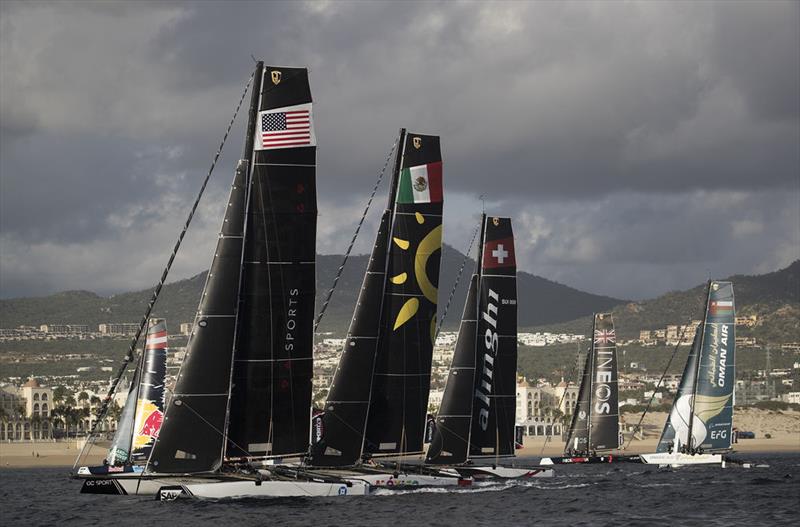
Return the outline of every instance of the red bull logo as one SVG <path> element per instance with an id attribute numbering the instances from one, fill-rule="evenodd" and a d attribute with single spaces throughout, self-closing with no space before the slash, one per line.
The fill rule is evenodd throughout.
<path id="1" fill-rule="evenodd" d="M 139 402 L 135 426 L 136 434 L 134 438 L 134 448 L 142 448 L 152 443 L 153 440 L 158 437 L 158 434 L 163 421 L 163 412 L 152 402 L 148 400 L 140 400 Z"/>

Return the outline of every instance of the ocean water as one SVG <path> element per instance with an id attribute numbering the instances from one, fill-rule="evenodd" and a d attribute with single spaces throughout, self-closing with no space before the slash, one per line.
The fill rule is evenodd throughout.
<path id="1" fill-rule="evenodd" d="M 377 490 L 373 496 L 340 498 L 263 499 L 160 502 L 144 497 L 80 495 L 80 482 L 69 479 L 64 469 L 26 469 L 0 470 L 0 526 L 73 525 L 148 526 L 253 525 L 363 526 L 487 525 L 588 525 L 665 526 L 798 525 L 800 514 L 800 454 L 783 455 L 741 455 L 736 458 L 770 464 L 769 468 L 737 468 L 687 467 L 675 470 L 632 464 L 557 467 L 557 477 L 510 483 L 486 484 L 460 489 Z"/>

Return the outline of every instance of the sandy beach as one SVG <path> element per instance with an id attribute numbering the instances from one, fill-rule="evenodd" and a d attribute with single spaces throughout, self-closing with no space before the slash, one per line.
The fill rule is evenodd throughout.
<path id="1" fill-rule="evenodd" d="M 733 446 L 736 452 L 758 452 L 762 453 L 779 452 L 800 452 L 800 411 L 785 411 L 779 412 L 754 409 L 746 409 L 736 411 L 735 423 L 738 430 L 755 432 L 756 439 L 743 439 Z M 0 444 L 0 468 L 45 467 L 72 467 L 82 443 L 72 440 L 68 441 L 6 442 Z M 647 413 L 643 423 L 644 439 L 634 439 L 625 452 L 631 454 L 649 452 L 653 453 L 667 416 L 664 412 Z M 534 457 L 561 455 L 565 444 L 558 438 L 525 437 L 524 448 L 517 451 L 518 456 Z M 108 447 L 108 443 L 98 443 L 91 450 L 82 464 L 100 464 Z M 639 415 L 628 414 L 623 416 L 623 421 L 632 427 L 641 419 Z M 772 437 L 766 438 L 767 433 Z"/>

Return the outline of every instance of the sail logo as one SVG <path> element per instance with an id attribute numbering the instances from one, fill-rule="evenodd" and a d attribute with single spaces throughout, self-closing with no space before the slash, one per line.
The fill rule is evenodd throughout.
<path id="1" fill-rule="evenodd" d="M 729 334 L 729 325 L 725 324 L 711 325 L 709 353 L 709 367 L 706 374 L 708 382 L 713 386 L 720 388 L 725 387 L 726 380 L 727 358 L 730 337 Z"/>
<path id="2" fill-rule="evenodd" d="M 299 288 L 294 288 L 289 291 L 288 307 L 285 328 L 286 332 L 284 350 L 288 352 L 294 349 L 295 332 L 297 325 L 297 310 L 294 306 L 299 302 L 296 298 L 299 294 Z"/>
<path id="3" fill-rule="evenodd" d="M 138 403 L 138 408 L 136 421 L 134 427 L 136 434 L 133 440 L 134 449 L 140 449 L 152 443 L 155 438 L 157 438 L 163 421 L 163 413 L 153 401 L 140 399 Z"/>
<path id="4" fill-rule="evenodd" d="M 612 394 L 612 390 L 610 384 L 612 381 L 613 372 L 612 365 L 614 352 L 610 350 L 606 351 L 602 350 L 597 350 L 597 366 L 595 376 L 595 382 L 594 393 L 595 399 L 594 412 L 601 414 L 609 414 L 611 409 L 610 403 L 608 402 Z"/>
<path id="5" fill-rule="evenodd" d="M 475 396 L 483 405 L 479 412 L 478 419 L 482 430 L 487 431 L 489 420 L 490 398 L 492 391 L 492 385 L 494 366 L 494 361 L 498 351 L 499 343 L 499 338 L 497 331 L 498 307 L 501 303 L 498 293 L 490 288 L 488 292 L 489 302 L 488 301 L 486 312 L 482 313 L 482 318 L 489 326 L 485 332 L 484 337 L 485 353 L 484 351 L 482 372 L 480 380 L 480 384 L 476 389 Z"/>

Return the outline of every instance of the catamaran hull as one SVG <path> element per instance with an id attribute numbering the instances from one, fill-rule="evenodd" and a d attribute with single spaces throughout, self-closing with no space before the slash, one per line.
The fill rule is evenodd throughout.
<path id="1" fill-rule="evenodd" d="M 494 479 L 525 479 L 543 477 L 552 477 L 554 473 L 553 469 L 480 466 L 443 468 L 437 474 L 432 474 L 408 472 L 394 473 L 368 473 L 356 475 L 342 476 L 347 480 L 364 482 L 375 488 L 414 487 L 431 487 L 470 486 L 474 480 L 482 481 Z"/>
<path id="2" fill-rule="evenodd" d="M 321 497 L 344 496 L 363 496 L 369 494 L 369 485 L 359 481 L 347 481 L 334 483 L 305 481 L 230 481 L 191 483 L 181 485 L 163 486 L 159 489 L 158 494 L 160 500 L 165 501 L 188 497 L 210 499 L 264 497 Z"/>
<path id="3" fill-rule="evenodd" d="M 723 455 L 719 454 L 697 454 L 693 455 L 681 453 L 672 453 L 664 452 L 662 453 L 640 454 L 641 462 L 647 464 L 657 464 L 663 466 L 670 466 L 675 467 L 689 465 L 708 465 L 713 464 L 720 465 L 724 465 Z"/>
<path id="4" fill-rule="evenodd" d="M 467 486 L 471 484 L 471 480 L 460 477 L 458 473 L 439 475 L 404 473 L 367 473 L 363 474 L 346 476 L 345 479 L 349 481 L 365 483 L 372 487 L 379 488 L 406 487 L 455 486 Z"/>
<path id="5" fill-rule="evenodd" d="M 607 455 L 603 456 L 571 456 L 551 457 L 541 458 L 540 465 L 571 464 L 603 464 L 624 462 L 629 463 L 637 463 L 642 462 L 639 455 Z"/>

